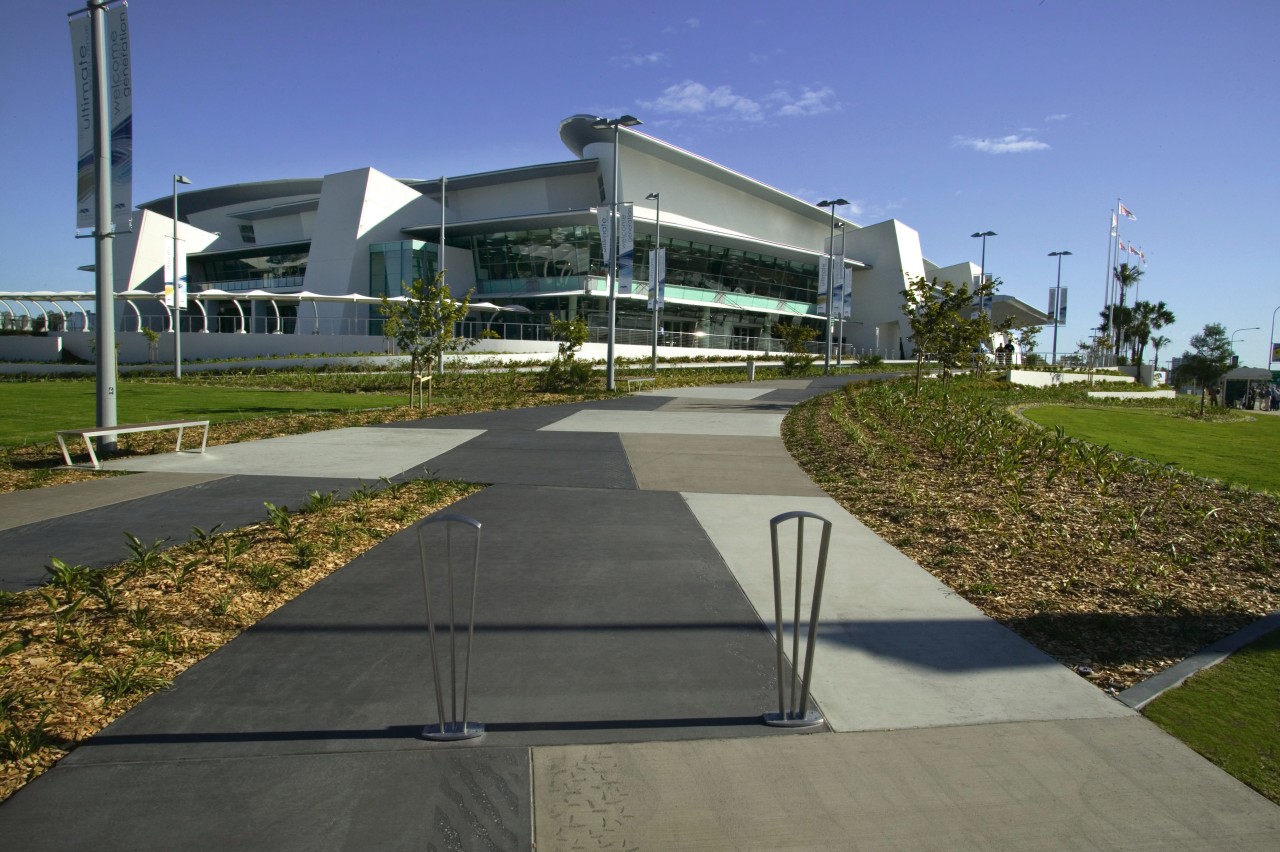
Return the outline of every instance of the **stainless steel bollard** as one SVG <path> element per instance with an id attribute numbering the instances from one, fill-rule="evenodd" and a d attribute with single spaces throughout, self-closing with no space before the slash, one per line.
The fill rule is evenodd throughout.
<path id="1" fill-rule="evenodd" d="M 821 601 L 832 526 L 831 522 L 816 514 L 804 511 L 795 511 L 776 516 L 770 520 L 773 567 L 777 680 L 778 686 L 778 712 L 764 714 L 763 719 L 767 725 L 790 727 L 808 727 L 822 724 L 823 718 L 817 711 L 808 709 Z M 793 591 L 790 688 L 788 696 L 784 685 L 786 670 L 783 650 L 786 638 L 784 629 L 781 561 L 779 546 L 779 526 L 791 520 L 797 520 L 795 575 Z M 819 520 L 823 526 L 816 566 L 803 663 L 803 677 L 798 676 L 801 666 L 799 641 L 802 611 L 804 563 L 805 523 L 807 519 Z"/>
<path id="2" fill-rule="evenodd" d="M 421 521 L 417 530 L 431 660 L 439 723 L 424 726 L 421 737 L 432 740 L 464 740 L 482 736 L 485 730 L 482 723 L 468 721 L 468 694 L 475 621 L 481 523 L 473 518 L 456 514 L 446 514 Z M 436 625 L 432 609 L 431 582 L 425 535 L 429 527 L 444 523 L 445 546 L 444 569 L 447 582 L 449 631 L 448 637 L 451 713 L 446 720 Z M 472 541 L 472 563 L 467 633 L 461 692 L 461 713 L 459 717 L 458 661 L 456 627 L 456 606 L 457 590 L 453 552 L 453 531 L 458 526 L 470 528 L 475 532 Z"/>

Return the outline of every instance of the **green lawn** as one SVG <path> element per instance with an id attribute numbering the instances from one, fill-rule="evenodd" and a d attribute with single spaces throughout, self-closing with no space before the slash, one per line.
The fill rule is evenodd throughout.
<path id="1" fill-rule="evenodd" d="M 293 412 L 329 411 L 383 407 L 405 403 L 404 395 L 257 390 L 190 385 L 154 384 L 122 382 L 118 384 L 117 422 L 124 423 L 187 418 L 209 419 L 218 422 Z M 91 426 L 96 424 L 96 389 L 94 381 L 0 382 L 0 446 L 15 446 L 35 442 L 53 442 L 55 430 Z"/>
<path id="2" fill-rule="evenodd" d="M 1162 464 L 1173 464 L 1188 472 L 1257 489 L 1280 492 L 1280 465 L 1274 464 L 1280 450 L 1280 416 L 1255 415 L 1253 419 L 1228 422 L 1203 422 L 1141 410 L 1048 406 L 1027 409 L 1024 413 L 1027 418 L 1049 428 L 1061 426 L 1069 436 Z"/>
<path id="3" fill-rule="evenodd" d="M 1280 803 L 1280 631 L 1273 632 L 1237 652 L 1220 664 L 1201 673 L 1152 702 L 1144 711 L 1147 717 L 1237 778 L 1253 787 L 1273 801 Z"/>

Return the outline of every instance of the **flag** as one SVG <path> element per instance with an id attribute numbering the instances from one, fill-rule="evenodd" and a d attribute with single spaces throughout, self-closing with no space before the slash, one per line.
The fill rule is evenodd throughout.
<path id="1" fill-rule="evenodd" d="M 1127 250 L 1125 245 L 1122 240 L 1117 240 L 1118 249 L 1120 252 L 1124 252 Z"/>
<path id="2" fill-rule="evenodd" d="M 1113 211 L 1111 214 L 1111 229 L 1110 233 L 1112 237 L 1117 236 L 1117 230 L 1118 222 L 1116 214 Z"/>
<path id="3" fill-rule="evenodd" d="M 1147 262 L 1146 257 L 1144 251 L 1140 249 L 1139 252 L 1140 262 L 1145 266 Z"/>
<path id="4" fill-rule="evenodd" d="M 1137 247 L 1130 243 L 1128 250 L 1129 254 L 1134 255 L 1139 255 L 1140 251 Z"/>
<path id="5" fill-rule="evenodd" d="M 1130 219 L 1136 221 L 1136 216 L 1127 208 L 1121 203 L 1118 203 L 1118 208 L 1120 213 Z"/>

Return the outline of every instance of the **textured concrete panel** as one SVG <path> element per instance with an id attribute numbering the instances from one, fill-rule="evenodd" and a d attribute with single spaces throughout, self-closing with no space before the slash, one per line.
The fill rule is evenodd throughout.
<path id="1" fill-rule="evenodd" d="M 685 435 L 763 436 L 777 437 L 784 413 L 745 413 L 730 411 L 690 411 L 669 413 L 663 410 L 651 412 L 621 412 L 588 410 L 580 412 L 545 427 L 545 431 L 601 432 Z"/>
<path id="2" fill-rule="evenodd" d="M 655 397 L 628 396 L 571 404 L 542 406 L 496 411 L 481 412 L 383 424 L 378 428 L 441 429 L 463 429 L 517 431 L 535 431 L 581 410 L 640 411 L 654 410 L 661 407 L 667 400 Z"/>
<path id="3" fill-rule="evenodd" d="M 829 498 L 743 496 L 685 494 L 690 506 L 760 614 L 772 621 L 773 592 L 769 519 L 785 512 L 805 509 L 827 518 L 834 524 L 812 688 L 832 728 L 841 731 L 920 727 L 1020 720 L 1038 720 L 1133 715 L 1130 709 L 1106 695 L 980 611 L 869 530 Z M 794 561 L 795 540 L 779 537 L 784 566 Z M 818 527 L 808 526 L 809 554 L 816 554 Z M 785 533 L 794 536 L 794 522 Z"/>
<path id="4" fill-rule="evenodd" d="M 622 434 L 621 439 L 639 488 L 647 490 L 687 491 L 745 494 L 767 491 L 774 494 L 790 494 L 817 497 L 823 494 L 799 468 L 787 453 L 778 437 L 739 437 L 675 436 L 647 434 Z"/>
<path id="5" fill-rule="evenodd" d="M 324 476 L 374 481 L 381 477 L 391 477 L 422 466 L 435 457 L 481 434 L 480 430 L 416 430 L 355 427 L 209 448 L 204 454 L 192 453 L 157 455 L 115 460 L 103 466 L 110 469 L 291 476 Z"/>
<path id="6" fill-rule="evenodd" d="M 432 475 L 441 478 L 491 484 L 517 484 L 618 489 L 634 489 L 636 484 L 618 435 L 565 432 L 492 431 L 433 459 L 429 465 Z"/>
<path id="7" fill-rule="evenodd" d="M 535 837 L 539 849 L 631 850 L 824 849 L 911 850 L 1002 849 L 1030 850 L 1165 849 L 1274 850 L 1280 826 L 1280 809 L 1136 716 L 1125 720 L 1092 720 L 845 734 L 800 735 L 773 739 L 538 748 L 533 752 Z"/>
<path id="8" fill-rule="evenodd" d="M 84 481 L 0 494 L 0 530 L 11 529 L 31 523 L 63 517 L 87 510 L 174 490 L 220 478 L 222 474 L 148 473 L 126 476 L 110 476 Z"/>

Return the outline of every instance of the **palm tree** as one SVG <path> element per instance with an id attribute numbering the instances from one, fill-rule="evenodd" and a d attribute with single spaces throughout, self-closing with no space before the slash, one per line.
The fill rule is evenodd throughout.
<path id="1" fill-rule="evenodd" d="M 1154 351 L 1152 367 L 1153 371 L 1157 369 L 1159 360 L 1158 356 L 1161 349 L 1172 341 L 1167 336 L 1161 335 L 1155 335 L 1150 338 L 1150 343 Z"/>
<path id="2" fill-rule="evenodd" d="M 1153 303 L 1146 301 L 1138 301 L 1133 305 L 1131 321 L 1127 330 L 1131 348 L 1132 362 L 1141 365 L 1145 347 L 1153 332 L 1173 323 L 1176 318 L 1164 301 Z"/>
<path id="3" fill-rule="evenodd" d="M 1137 286 L 1145 271 L 1140 268 L 1122 262 L 1118 267 L 1113 267 L 1113 276 L 1119 287 L 1119 304 L 1111 306 L 1108 312 L 1109 315 L 1106 324 L 1107 331 L 1113 329 L 1114 354 L 1118 356 L 1122 346 L 1128 343 L 1127 328 L 1131 322 L 1121 322 L 1121 313 L 1126 310 L 1126 303 L 1128 288 Z M 1131 315 L 1124 315 L 1131 320 Z"/>

